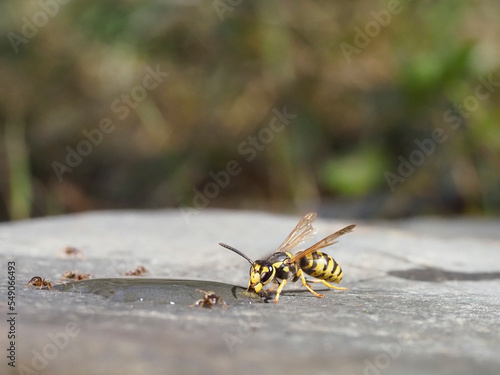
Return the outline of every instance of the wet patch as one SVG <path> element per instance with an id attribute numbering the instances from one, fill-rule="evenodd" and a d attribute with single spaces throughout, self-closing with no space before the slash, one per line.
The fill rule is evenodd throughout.
<path id="1" fill-rule="evenodd" d="M 77 281 L 54 285 L 53 289 L 62 292 L 100 295 L 114 302 L 124 302 L 128 303 L 141 302 L 147 302 L 155 304 L 184 305 L 189 305 L 194 303 L 199 300 L 201 295 L 200 290 L 212 292 L 221 297 L 228 303 L 235 303 L 242 304 L 254 302 L 264 302 L 257 294 L 247 292 L 245 288 L 229 284 L 210 281 L 195 280 L 129 278 L 111 278 L 93 279 Z"/>

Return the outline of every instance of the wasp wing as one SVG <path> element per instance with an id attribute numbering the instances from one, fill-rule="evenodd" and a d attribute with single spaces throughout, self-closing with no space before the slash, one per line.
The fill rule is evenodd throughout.
<path id="1" fill-rule="evenodd" d="M 346 227 L 330 235 L 308 248 L 299 252 L 292 257 L 289 262 L 293 263 L 302 258 L 312 253 L 321 249 L 329 246 L 337 242 L 336 239 L 343 235 L 352 231 L 355 227 L 357 226 L 353 224 Z"/>
<path id="2" fill-rule="evenodd" d="M 294 229 L 277 249 L 276 252 L 286 252 L 297 246 L 309 238 L 315 231 L 312 225 L 317 216 L 316 212 L 312 212 L 305 215 L 299 222 Z"/>

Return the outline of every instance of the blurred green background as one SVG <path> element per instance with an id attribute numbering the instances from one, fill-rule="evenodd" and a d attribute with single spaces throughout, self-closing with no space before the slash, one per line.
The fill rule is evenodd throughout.
<path id="1" fill-rule="evenodd" d="M 0 221 L 99 209 L 180 207 L 190 211 L 206 207 L 247 208 L 283 212 L 317 209 L 327 216 L 350 216 L 366 218 L 395 218 L 416 215 L 498 215 L 500 211 L 500 22 L 500 3 L 496 1 L 289 1 L 72 1 L 0 1 L 0 194 Z M 274 118 L 286 108 L 289 120 Z"/>

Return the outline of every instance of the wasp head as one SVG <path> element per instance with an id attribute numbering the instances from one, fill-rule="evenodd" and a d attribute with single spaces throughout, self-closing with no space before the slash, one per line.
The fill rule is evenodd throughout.
<path id="1" fill-rule="evenodd" d="M 259 293 L 266 284 L 273 280 L 276 273 L 276 270 L 270 262 L 266 261 L 253 261 L 247 256 L 240 251 L 228 245 L 221 243 L 218 244 L 236 253 L 244 258 L 251 264 L 250 273 L 250 279 L 247 291 Z"/>
<path id="2" fill-rule="evenodd" d="M 270 263 L 261 261 L 255 261 L 252 265 L 250 269 L 250 277 L 249 284 L 247 290 L 251 292 L 259 293 L 265 285 L 273 280 L 276 272 L 275 268 Z"/>

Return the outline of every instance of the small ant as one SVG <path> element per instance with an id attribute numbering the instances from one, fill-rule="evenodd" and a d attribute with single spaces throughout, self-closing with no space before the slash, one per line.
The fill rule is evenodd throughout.
<path id="1" fill-rule="evenodd" d="M 35 286 L 35 290 L 37 288 L 41 289 L 45 287 L 49 289 L 49 290 L 53 288 L 52 283 L 46 279 L 44 279 L 38 276 L 34 276 L 26 285 L 26 287 L 33 286 Z"/>
<path id="2" fill-rule="evenodd" d="M 127 276 L 141 276 L 148 272 L 145 267 L 141 266 L 139 266 L 132 270 L 128 271 L 124 274 Z"/>
<path id="3" fill-rule="evenodd" d="M 202 290 L 196 289 L 200 292 L 204 294 L 203 298 L 197 301 L 193 304 L 188 307 L 191 307 L 198 306 L 202 308 L 210 308 L 215 305 L 219 302 L 223 307 L 223 308 L 227 308 L 227 304 L 224 301 L 221 296 L 217 296 L 214 292 L 211 291 L 207 292 Z"/>
<path id="4" fill-rule="evenodd" d="M 60 253 L 60 254 L 63 258 L 67 258 L 72 257 L 79 258 L 83 260 L 86 260 L 86 258 L 82 251 L 74 247 L 68 246 L 67 245 Z"/>
<path id="5" fill-rule="evenodd" d="M 91 275 L 92 274 L 86 273 L 79 273 L 76 271 L 67 271 L 62 275 L 62 279 L 66 279 L 83 280 L 90 279 Z"/>

